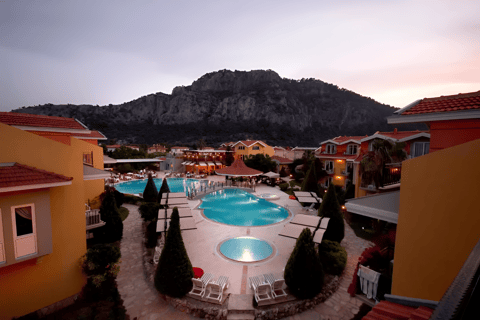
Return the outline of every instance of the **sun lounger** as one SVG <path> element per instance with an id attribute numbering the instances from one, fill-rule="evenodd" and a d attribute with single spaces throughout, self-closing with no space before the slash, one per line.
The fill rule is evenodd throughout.
<path id="1" fill-rule="evenodd" d="M 223 293 L 224 289 L 228 288 L 229 284 L 228 279 L 228 277 L 224 276 L 220 276 L 217 280 L 208 282 L 208 286 L 209 290 L 207 296 L 206 294 L 206 298 L 211 299 L 217 300 L 220 302 L 222 301 Z"/>
<path id="2" fill-rule="evenodd" d="M 206 288 L 208 284 L 213 278 L 213 274 L 208 273 L 204 273 L 202 277 L 200 279 L 192 278 L 193 286 L 192 290 L 189 293 L 196 296 L 203 297 L 205 293 Z"/>
<path id="3" fill-rule="evenodd" d="M 266 279 L 262 276 L 254 276 L 249 278 L 250 287 L 254 290 L 254 295 L 257 302 L 257 303 L 261 301 L 273 299 L 272 298 L 270 294 L 271 287 L 269 283 L 264 280 Z"/>
<path id="4" fill-rule="evenodd" d="M 274 276 L 274 275 L 270 273 L 271 274 L 265 274 L 264 277 L 269 284 L 270 284 L 272 297 L 275 299 L 280 297 L 287 296 L 287 294 L 283 288 L 285 284 L 285 280 L 282 278 L 278 278 Z"/>

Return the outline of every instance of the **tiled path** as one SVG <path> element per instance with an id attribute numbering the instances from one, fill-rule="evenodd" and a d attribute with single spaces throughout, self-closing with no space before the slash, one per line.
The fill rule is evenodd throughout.
<path id="1" fill-rule="evenodd" d="M 124 305 L 132 320 L 136 317 L 140 319 L 199 319 L 190 315 L 176 310 L 158 297 L 157 292 L 152 283 L 146 280 L 142 261 L 143 257 L 142 242 L 141 218 L 138 212 L 137 206 L 125 204 L 124 206 L 129 209 L 130 213 L 128 217 L 124 222 L 124 233 L 121 245 L 122 260 L 121 265 L 121 270 L 117 278 L 119 292 L 124 300 Z M 317 305 L 314 309 L 285 319 L 292 320 L 328 319 L 333 320 L 349 320 L 356 314 L 361 303 L 346 292 L 352 278 L 356 263 L 363 249 L 370 244 L 366 241 L 356 237 L 352 229 L 346 224 L 345 237 L 341 244 L 346 248 L 348 255 L 348 263 L 344 275 L 341 280 L 339 290 L 323 304 Z"/>

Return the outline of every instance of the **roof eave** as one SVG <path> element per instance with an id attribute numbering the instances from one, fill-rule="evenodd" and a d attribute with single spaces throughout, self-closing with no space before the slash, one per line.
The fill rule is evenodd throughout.
<path id="1" fill-rule="evenodd" d="M 423 122 L 440 121 L 459 120 L 476 119 L 480 119 L 480 110 L 468 110 L 466 111 L 444 112 L 431 113 L 425 114 L 403 115 L 387 117 L 387 124 L 413 123 Z"/>
<path id="2" fill-rule="evenodd" d="M 71 185 L 73 181 L 67 181 L 63 182 L 48 183 L 40 184 L 26 185 L 10 187 L 0 188 L 0 193 L 14 192 L 19 191 L 32 190 L 49 188 L 63 186 Z"/>

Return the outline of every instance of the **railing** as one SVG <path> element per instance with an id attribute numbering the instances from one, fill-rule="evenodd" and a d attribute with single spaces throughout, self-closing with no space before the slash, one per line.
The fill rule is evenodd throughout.
<path id="1" fill-rule="evenodd" d="M 106 224 L 105 223 L 105 222 L 101 220 L 100 215 L 100 213 L 98 209 L 90 209 L 92 210 L 87 210 L 85 211 L 86 219 L 86 230 L 88 230 L 100 227 Z"/>
<path id="2" fill-rule="evenodd" d="M 220 182 L 210 181 L 204 184 L 200 184 L 198 188 L 194 186 L 187 188 L 186 195 L 187 193 L 187 198 L 192 199 L 199 196 L 203 195 L 207 193 L 228 188 L 246 188 L 255 189 L 256 184 L 248 181 L 237 181 L 227 180 L 224 182 Z"/>
<path id="3" fill-rule="evenodd" d="M 387 187 L 391 185 L 400 183 L 401 177 L 401 167 L 396 167 L 392 168 L 388 168 L 384 170 L 384 173 L 382 177 L 380 182 L 380 186 L 376 186 L 375 182 L 370 180 L 369 183 L 363 176 L 360 187 L 365 189 L 374 190 L 381 188 Z"/>

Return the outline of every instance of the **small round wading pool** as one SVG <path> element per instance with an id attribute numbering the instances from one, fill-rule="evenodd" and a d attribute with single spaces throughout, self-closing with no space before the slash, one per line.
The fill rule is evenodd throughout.
<path id="1" fill-rule="evenodd" d="M 259 195 L 258 196 L 258 197 L 266 200 L 277 200 L 281 198 L 277 195 L 269 193 L 264 193 Z"/>
<path id="2" fill-rule="evenodd" d="M 221 244 L 219 250 L 222 255 L 229 259 L 242 262 L 257 262 L 265 259 L 271 256 L 273 252 L 272 246 L 265 241 L 252 237 L 236 237 L 225 241 Z"/>

